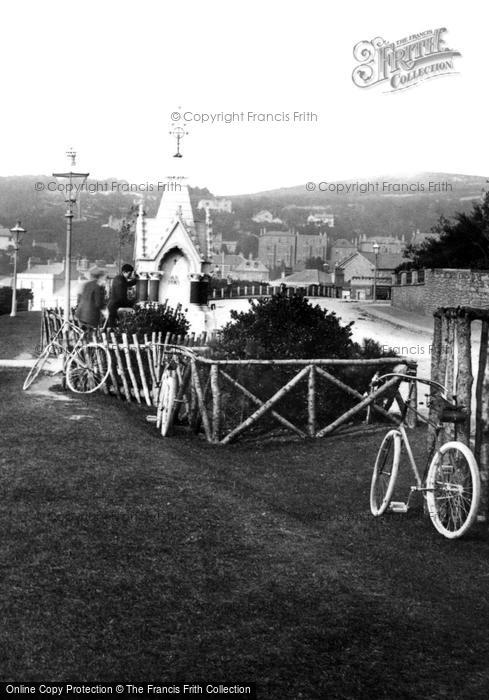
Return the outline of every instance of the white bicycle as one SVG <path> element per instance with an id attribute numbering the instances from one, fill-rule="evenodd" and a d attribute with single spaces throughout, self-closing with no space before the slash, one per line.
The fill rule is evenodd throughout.
<path id="1" fill-rule="evenodd" d="M 457 425 L 468 420 L 463 406 L 458 406 L 455 395 L 452 402 L 447 399 L 445 387 L 433 381 L 402 374 L 387 374 L 377 379 L 377 387 L 389 377 L 398 377 L 403 381 L 424 383 L 431 387 L 430 404 L 436 411 L 436 422 L 422 418 L 434 428 L 437 438 L 444 423 L 454 423 L 454 439 L 436 448 L 437 440 L 431 453 L 427 455 L 422 477 L 414 458 L 406 430 L 406 415 L 415 409 L 408 401 L 404 405 L 399 425 L 388 432 L 381 443 L 373 471 L 370 493 L 370 508 L 373 516 L 380 516 L 387 512 L 407 513 L 413 494 L 420 492 L 424 495 L 432 523 L 438 532 L 450 539 L 457 538 L 465 534 L 475 521 L 479 507 L 481 487 L 479 470 L 475 457 L 468 446 L 457 440 Z M 395 487 L 403 452 L 407 457 L 415 477 L 405 501 L 391 501 Z"/>

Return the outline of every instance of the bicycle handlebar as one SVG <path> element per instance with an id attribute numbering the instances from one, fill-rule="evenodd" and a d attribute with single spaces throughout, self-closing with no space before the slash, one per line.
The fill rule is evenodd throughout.
<path id="1" fill-rule="evenodd" d="M 376 381 L 379 382 L 389 377 L 398 377 L 410 381 L 416 381 L 420 383 L 425 384 L 429 386 L 435 386 L 442 390 L 443 394 L 446 396 L 448 391 L 446 387 L 438 382 L 434 381 L 434 380 L 422 378 L 415 375 L 409 375 L 401 373 L 388 373 L 378 377 Z"/>

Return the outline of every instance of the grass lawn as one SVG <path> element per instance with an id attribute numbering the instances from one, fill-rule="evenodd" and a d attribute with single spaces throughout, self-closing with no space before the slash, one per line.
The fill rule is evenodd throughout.
<path id="1" fill-rule="evenodd" d="M 0 369 L 2 445 L 0 456 L 1 526 L 0 649 L 1 680 L 23 682 L 38 680 L 144 682 L 160 681 L 258 683 L 258 697 L 270 699 L 389 698 L 487 698 L 489 691 L 489 595 L 489 536 L 477 530 L 464 540 L 448 542 L 420 515 L 374 519 L 367 510 L 371 469 L 381 435 L 257 447 L 246 443 L 220 449 L 184 435 L 163 440 L 145 419 L 146 410 L 102 396 L 65 399 L 64 394 L 20 392 L 25 372 Z M 421 452 L 425 435 L 420 430 L 412 440 Z"/>
<path id="2" fill-rule="evenodd" d="M 33 351 L 40 341 L 41 311 L 31 311 L 29 312 L 20 312 L 12 319 L 9 314 L 4 314 L 0 315 L 0 359 L 15 359 L 22 354 L 25 357 L 33 357 Z"/>

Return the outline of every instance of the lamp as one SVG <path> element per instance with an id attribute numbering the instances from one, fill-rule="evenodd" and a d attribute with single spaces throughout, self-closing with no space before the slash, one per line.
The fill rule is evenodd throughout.
<path id="1" fill-rule="evenodd" d="M 16 293 L 17 289 L 17 258 L 19 249 L 23 234 L 27 231 L 21 227 L 21 223 L 19 220 L 14 227 L 9 230 L 12 235 L 14 248 L 14 266 L 12 286 L 12 299 L 10 316 L 15 318 L 17 309 L 17 297 Z"/>
<path id="2" fill-rule="evenodd" d="M 70 172 L 53 173 L 53 177 L 64 181 L 64 189 L 67 195 L 65 201 L 67 205 L 65 216 L 67 225 L 66 230 L 65 274 L 65 291 L 64 314 L 64 320 L 67 324 L 70 318 L 71 306 L 70 288 L 71 282 L 71 247 L 73 212 L 77 197 L 77 193 L 81 190 L 90 173 L 81 173 L 73 172 L 70 168 Z M 71 160 L 70 167 L 73 168 L 76 164 L 76 152 L 71 149 L 65 154 Z"/>

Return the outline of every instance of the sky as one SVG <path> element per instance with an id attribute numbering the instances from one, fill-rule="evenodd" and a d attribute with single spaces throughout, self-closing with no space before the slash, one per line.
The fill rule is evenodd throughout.
<path id="1" fill-rule="evenodd" d="M 51 173 L 66 166 L 65 151 L 72 146 L 79 154 L 79 168 L 90 172 L 92 178 L 118 177 L 133 183 L 157 182 L 172 172 L 175 141 L 171 134 L 173 112 L 189 117 L 176 120 L 189 133 L 182 138 L 182 165 L 191 185 L 207 187 L 217 195 L 245 193 L 306 183 L 430 171 L 485 175 L 489 173 L 486 132 L 487 54 L 489 8 L 477 1 L 413 0 L 409 3 L 309 0 L 226 0 L 137 0 L 86 0 L 82 3 L 6 0 L 0 5 L 3 109 L 0 118 L 0 175 Z M 352 80 L 354 45 L 378 37 L 391 41 L 445 26 L 445 45 L 462 53 L 453 60 L 457 74 L 426 80 L 406 90 L 389 91 L 385 84 L 359 89 Z M 200 116 L 222 113 L 245 113 L 244 121 L 203 123 Z M 289 122 L 248 120 L 248 114 L 289 114 Z M 317 113 L 318 121 L 293 121 L 293 112 Z"/>

